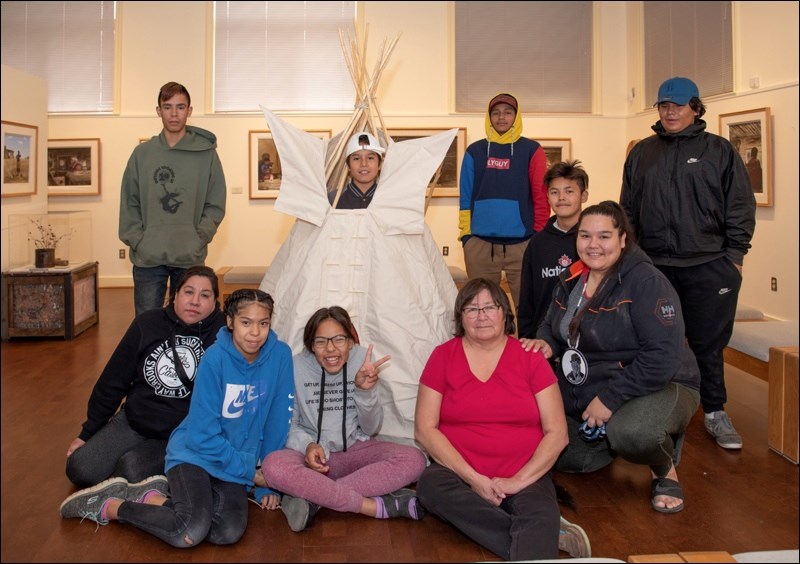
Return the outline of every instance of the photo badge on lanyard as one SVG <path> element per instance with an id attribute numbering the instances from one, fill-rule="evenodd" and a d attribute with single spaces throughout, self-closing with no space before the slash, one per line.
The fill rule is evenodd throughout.
<path id="1" fill-rule="evenodd" d="M 586 358 L 577 348 L 579 338 L 577 338 L 574 346 L 571 345 L 563 354 L 561 360 L 561 369 L 564 376 L 568 382 L 576 386 L 582 385 L 586 380 L 588 376 L 588 364 Z"/>

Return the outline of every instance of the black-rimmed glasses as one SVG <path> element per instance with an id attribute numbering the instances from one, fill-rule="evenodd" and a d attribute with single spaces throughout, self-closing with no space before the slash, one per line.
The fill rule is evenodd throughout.
<path id="1" fill-rule="evenodd" d="M 347 342 L 348 338 L 344 335 L 336 335 L 332 337 L 315 337 L 312 342 L 313 348 L 317 350 L 324 350 L 327 346 L 329 342 L 333 344 L 335 348 L 342 348 Z"/>
<path id="2" fill-rule="evenodd" d="M 461 311 L 464 317 L 472 319 L 477 318 L 479 314 L 483 313 L 490 316 L 495 314 L 500 308 L 500 306 L 492 304 L 480 308 L 474 307 L 466 307 Z"/>

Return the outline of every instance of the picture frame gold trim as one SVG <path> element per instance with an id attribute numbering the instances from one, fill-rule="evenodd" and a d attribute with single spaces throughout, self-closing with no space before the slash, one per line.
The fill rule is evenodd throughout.
<path id="1" fill-rule="evenodd" d="M 719 115 L 719 127 L 720 135 L 730 141 L 742 159 L 747 170 L 757 205 L 761 207 L 773 207 L 774 182 L 773 177 L 773 153 L 771 129 L 771 115 L 769 107 L 728 113 Z"/>
<path id="2" fill-rule="evenodd" d="M 460 197 L 460 170 L 466 148 L 466 127 L 457 127 L 458 131 L 441 164 L 439 178 L 433 189 L 431 197 Z M 441 128 L 387 128 L 387 133 L 395 142 L 429 136 L 453 129 L 453 127 L 443 127 Z"/>
<path id="3" fill-rule="evenodd" d="M 279 154 L 270 130 L 249 130 L 248 135 L 248 145 L 249 163 L 248 167 L 249 175 L 249 200 L 264 199 L 276 199 L 280 192 L 280 186 L 282 174 Z M 260 161 L 265 154 L 269 156 L 270 166 L 265 176 L 259 174 L 259 167 Z M 331 130 L 314 129 L 304 130 L 323 139 L 331 139 Z"/>
<path id="4" fill-rule="evenodd" d="M 540 143 L 544 150 L 547 158 L 547 169 L 557 162 L 572 160 L 571 138 L 530 138 Z"/>
<path id="5" fill-rule="evenodd" d="M 38 126 L 2 120 L 2 138 L 4 150 L 2 184 L 0 190 L 0 197 L 18 197 L 35 195 L 37 191 L 38 145 Z M 19 153 L 20 159 L 16 160 Z"/>
<path id="6" fill-rule="evenodd" d="M 66 196 L 93 196 L 101 194 L 101 143 L 99 138 L 85 138 L 81 139 L 49 139 L 47 145 L 47 188 L 49 197 Z"/>

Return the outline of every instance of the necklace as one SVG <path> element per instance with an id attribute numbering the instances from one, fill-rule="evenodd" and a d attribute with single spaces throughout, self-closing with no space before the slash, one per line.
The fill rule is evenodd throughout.
<path id="1" fill-rule="evenodd" d="M 585 383 L 588 377 L 588 363 L 582 352 L 578 350 L 580 338 L 580 333 L 578 332 L 573 344 L 567 333 L 567 348 L 561 358 L 560 368 L 562 373 L 568 382 L 576 386 L 579 386 Z M 588 282 L 588 272 L 584 279 L 583 287 L 581 288 L 580 295 L 570 317 L 569 325 L 579 310 L 583 300 Z"/>

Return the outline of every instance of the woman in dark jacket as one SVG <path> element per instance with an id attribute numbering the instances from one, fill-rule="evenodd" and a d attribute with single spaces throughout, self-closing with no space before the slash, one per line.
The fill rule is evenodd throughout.
<path id="1" fill-rule="evenodd" d="M 95 485 L 112 476 L 120 476 L 133 483 L 164 472 L 166 444 L 171 433 L 188 413 L 194 379 L 198 365 L 205 351 L 215 340 L 219 329 L 225 325 L 225 318 L 218 305 L 218 280 L 213 270 L 205 265 L 188 268 L 177 285 L 168 305 L 161 309 L 148 310 L 135 318 L 112 355 L 94 387 L 88 403 L 87 418 L 78 437 L 72 441 L 67 450 L 66 475 L 76 485 L 83 488 Z"/>
<path id="2" fill-rule="evenodd" d="M 685 430 L 698 405 L 700 377 L 695 358 L 686 344 L 680 303 L 672 286 L 634 241 L 624 212 L 616 202 L 608 201 L 584 209 L 578 226 L 577 249 L 580 260 L 562 274 L 553 295 L 553 301 L 533 343 L 534 350 L 540 350 L 555 364 L 568 423 L 570 443 L 555 465 L 556 470 L 567 472 L 591 472 L 609 465 L 617 454 L 631 462 L 649 465 L 652 478 L 651 505 L 657 512 L 674 513 L 683 509 L 683 493 L 675 471 Z"/>

